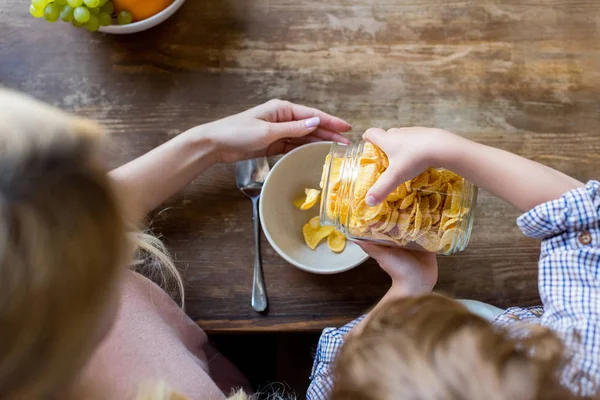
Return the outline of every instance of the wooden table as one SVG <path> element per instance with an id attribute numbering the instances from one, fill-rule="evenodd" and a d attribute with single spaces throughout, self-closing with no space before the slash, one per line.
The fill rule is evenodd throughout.
<path id="1" fill-rule="evenodd" d="M 356 139 L 366 128 L 417 125 L 442 127 L 490 145 L 501 147 L 555 167 L 580 179 L 598 178 L 600 159 L 600 3 L 596 1 L 542 0 L 533 1 L 345 0 L 315 1 L 281 0 L 190 0 L 171 20 L 148 32 L 122 37 L 91 34 L 60 23 L 52 25 L 30 18 L 25 0 L 4 0 L 0 13 L 0 83 L 34 95 L 64 109 L 101 121 L 115 136 L 112 158 L 116 165 L 140 155 L 191 126 L 231 114 L 276 97 L 312 105 L 351 121 L 355 127 L 352 136 Z M 249 306 L 252 271 L 251 203 L 235 189 L 232 166 L 216 166 L 170 201 L 154 222 L 154 230 L 163 235 L 187 278 L 187 312 L 209 331 L 315 330 L 344 323 L 370 307 L 386 290 L 390 282 L 373 261 L 337 276 L 317 276 L 304 273 L 285 263 L 263 239 L 263 258 L 270 305 L 267 315 L 256 315 Z M 538 244 L 521 236 L 514 223 L 518 211 L 485 193 L 481 192 L 472 241 L 466 252 L 440 259 L 440 277 L 437 289 L 450 295 L 487 301 L 500 306 L 538 304 L 536 284 Z"/>

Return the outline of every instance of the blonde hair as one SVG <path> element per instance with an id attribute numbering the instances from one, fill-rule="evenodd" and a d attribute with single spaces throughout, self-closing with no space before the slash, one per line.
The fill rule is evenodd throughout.
<path id="1" fill-rule="evenodd" d="M 375 311 L 362 331 L 351 335 L 341 350 L 334 369 L 334 385 L 330 400 L 445 399 L 481 399 L 498 400 L 570 399 L 574 396 L 561 386 L 559 376 L 563 363 L 563 345 L 551 332 L 545 329 L 534 330 L 525 335 L 515 335 L 495 327 L 481 317 L 473 314 L 457 302 L 439 295 L 430 294 L 425 296 L 395 300 Z"/>
<path id="2" fill-rule="evenodd" d="M 180 275 L 161 242 L 149 234 L 134 231 L 128 234 L 128 226 L 124 218 L 119 196 L 108 177 L 98 155 L 103 132 L 100 126 L 92 122 L 76 118 L 32 99 L 0 88 L 0 286 L 0 399 L 43 398 L 63 389 L 83 366 L 110 325 L 108 310 L 117 297 L 118 285 L 124 266 L 131 262 L 135 245 L 140 255 L 132 266 L 167 287 L 173 282 L 183 302 L 183 285 Z"/>

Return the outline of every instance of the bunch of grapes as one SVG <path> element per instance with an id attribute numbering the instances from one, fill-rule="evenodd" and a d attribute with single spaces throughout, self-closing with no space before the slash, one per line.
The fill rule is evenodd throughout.
<path id="1" fill-rule="evenodd" d="M 132 14 L 127 11 L 121 11 L 115 16 L 115 11 L 114 6 L 111 0 L 31 0 L 30 13 L 34 18 L 43 18 L 48 22 L 53 23 L 60 19 L 65 22 L 69 23 L 78 28 L 84 27 L 92 32 L 96 31 L 102 26 L 107 26 L 113 24 L 113 19 L 116 17 L 118 24 L 123 25 L 128 24 L 132 22 Z"/>

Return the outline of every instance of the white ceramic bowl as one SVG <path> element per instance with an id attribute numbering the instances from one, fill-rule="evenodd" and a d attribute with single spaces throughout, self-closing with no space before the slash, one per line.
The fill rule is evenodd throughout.
<path id="1" fill-rule="evenodd" d="M 172 4 L 160 12 L 147 19 L 126 25 L 113 25 L 101 27 L 98 31 L 109 34 L 131 34 L 147 30 L 163 22 L 172 16 L 183 4 L 186 0 L 174 0 Z"/>
<path id="2" fill-rule="evenodd" d="M 303 239 L 302 228 L 311 218 L 319 214 L 319 206 L 318 202 L 311 210 L 302 211 L 295 208 L 292 201 L 303 193 L 305 188 L 319 188 L 323 163 L 331 145 L 330 141 L 305 145 L 296 149 L 281 158 L 274 166 L 264 184 L 262 191 L 260 205 L 260 217 L 263 230 L 269 242 L 281 257 L 293 265 L 305 271 L 318 274 L 332 274 L 349 270 L 359 265 L 368 259 L 368 255 L 361 250 L 355 243 L 348 242 L 344 251 L 338 254 L 330 251 L 325 239 L 314 251 L 307 247 Z"/>

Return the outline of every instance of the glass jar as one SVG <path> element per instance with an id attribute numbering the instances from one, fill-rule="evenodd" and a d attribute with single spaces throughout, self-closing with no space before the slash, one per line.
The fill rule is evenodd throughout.
<path id="1" fill-rule="evenodd" d="M 320 214 L 321 224 L 334 226 L 351 240 L 364 241 L 387 245 L 393 245 L 449 255 L 465 249 L 468 243 L 473 223 L 473 217 L 477 194 L 477 187 L 451 171 L 444 169 L 428 169 L 415 178 L 399 186 L 381 205 L 374 207 L 366 206 L 365 199 L 367 192 L 389 165 L 387 157 L 379 148 L 365 141 L 349 146 L 333 143 L 325 161 L 321 182 L 322 192 Z"/>

